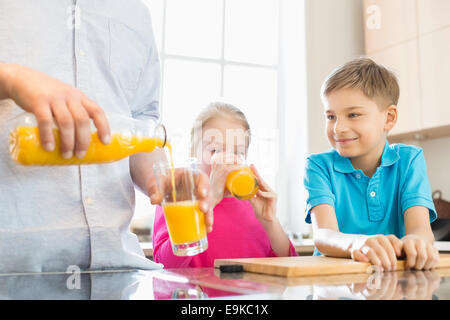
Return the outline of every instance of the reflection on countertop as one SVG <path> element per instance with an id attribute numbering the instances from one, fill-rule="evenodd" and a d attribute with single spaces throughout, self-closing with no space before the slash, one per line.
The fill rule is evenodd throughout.
<path id="1" fill-rule="evenodd" d="M 12 299 L 101 300 L 144 299 L 148 300 L 167 299 L 305 299 L 430 299 L 450 300 L 450 269 L 440 269 L 429 271 L 403 271 L 367 274 L 354 274 L 288 278 L 246 272 L 240 273 L 221 273 L 217 268 L 186 268 L 182 269 L 167 269 L 151 271 L 133 270 L 102 271 L 73 273 L 21 274 L 0 274 L 0 299 Z"/>

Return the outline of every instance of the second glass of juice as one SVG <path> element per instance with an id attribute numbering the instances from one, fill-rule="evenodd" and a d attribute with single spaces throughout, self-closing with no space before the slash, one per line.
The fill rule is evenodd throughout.
<path id="1" fill-rule="evenodd" d="M 204 218 L 204 214 L 199 208 L 196 192 L 195 180 L 198 173 L 196 160 L 190 159 L 185 166 L 173 168 L 170 164 L 162 163 L 155 164 L 153 168 L 159 190 L 163 195 L 162 206 L 169 235 L 172 246 L 173 253 L 178 256 L 190 256 L 198 254 L 204 251 L 208 248 L 207 236 Z"/>

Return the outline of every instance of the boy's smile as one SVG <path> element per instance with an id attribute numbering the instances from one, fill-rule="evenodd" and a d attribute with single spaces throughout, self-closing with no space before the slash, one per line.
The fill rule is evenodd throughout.
<path id="1" fill-rule="evenodd" d="M 353 88 L 346 88 L 330 92 L 324 99 L 326 118 L 327 116 L 326 134 L 331 145 L 341 156 L 350 158 L 355 169 L 361 169 L 365 174 L 372 175 L 379 164 L 384 147 L 388 131 L 393 127 L 391 116 L 391 109 L 397 107 L 391 106 L 384 108 L 380 108 L 375 101 L 364 95 L 361 90 Z"/>
<path id="2" fill-rule="evenodd" d="M 338 145 L 345 146 L 351 143 L 352 142 L 356 141 L 359 138 L 335 138 L 335 140 Z"/>

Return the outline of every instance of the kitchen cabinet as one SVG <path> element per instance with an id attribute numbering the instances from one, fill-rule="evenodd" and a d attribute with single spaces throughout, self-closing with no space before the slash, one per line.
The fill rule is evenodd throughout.
<path id="1" fill-rule="evenodd" d="M 419 79 L 419 72 L 417 43 L 417 39 L 414 39 L 368 55 L 375 61 L 383 65 L 396 74 L 400 88 L 400 96 L 398 104 L 398 121 L 391 133 L 393 135 L 406 133 L 412 130 L 416 131 L 421 129 L 422 125 L 421 114 L 421 105 Z"/>
<path id="2" fill-rule="evenodd" d="M 407 0 L 397 0 L 393 1 L 389 0 L 364 0 L 365 34 L 365 45 L 367 53 L 379 51 L 405 41 L 413 39 L 417 37 L 417 25 L 415 1 Z"/>
<path id="3" fill-rule="evenodd" d="M 419 35 L 423 35 L 430 32 L 436 31 L 443 28 L 450 26 L 450 1 L 446 0 L 416 0 L 417 6 L 417 11 L 418 31 Z"/>
<path id="4" fill-rule="evenodd" d="M 364 0 L 364 18 L 366 55 L 378 63 L 385 65 L 397 75 L 400 87 L 399 114 L 399 120 L 389 137 L 391 142 L 396 142 L 413 139 L 418 140 L 428 138 L 435 138 L 445 136 L 450 136 L 450 109 L 448 95 L 450 91 L 450 80 L 448 76 L 450 72 L 450 33 L 450 0 L 398 0 L 394 1 L 380 0 Z"/>
<path id="5" fill-rule="evenodd" d="M 421 92 L 422 99 L 421 103 L 423 112 L 422 111 L 423 127 L 426 128 L 438 127 L 448 125 L 450 121 L 450 99 L 449 101 L 450 89 L 450 27 L 425 35 L 420 38 L 420 50 L 419 54 L 420 58 Z"/>

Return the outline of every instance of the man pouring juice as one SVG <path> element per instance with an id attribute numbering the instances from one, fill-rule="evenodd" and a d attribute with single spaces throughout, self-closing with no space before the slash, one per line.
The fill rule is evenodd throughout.
<path id="1" fill-rule="evenodd" d="M 101 1 L 70 1 L 50 0 L 40 1 L 0 1 L 0 37 L 2 45 L 0 57 L 0 272 L 66 272 L 69 266 L 77 265 L 81 270 L 96 269 L 151 269 L 162 267 L 145 258 L 136 236 L 129 229 L 135 202 L 134 187 L 138 188 L 151 198 L 152 203 L 157 204 L 163 199 L 155 186 L 152 165 L 158 158 L 158 148 L 150 154 L 149 148 L 131 155 L 110 163 L 77 164 L 53 166 L 31 165 L 39 154 L 51 155 L 59 161 L 77 162 L 100 152 L 90 153 L 89 148 L 94 144 L 104 148 L 115 146 L 120 137 L 114 135 L 114 125 L 107 117 L 115 114 L 141 121 L 157 121 L 159 117 L 160 70 L 158 52 L 153 34 L 151 18 L 148 9 L 142 1 L 128 0 L 125 6 L 112 5 L 106 5 Z M 21 138 L 39 134 L 39 146 L 28 145 L 32 151 L 16 154 L 18 163 L 11 158 L 9 141 L 12 121 L 25 111 L 31 113 L 36 122 L 31 126 L 22 126 L 11 138 L 26 142 Z M 208 214 L 207 194 L 210 180 L 201 172 L 196 181 L 200 209 L 206 213 L 206 228 L 210 227 L 212 222 Z M 77 26 L 68 24 L 68 10 L 74 6 L 82 14 L 75 17 Z M 20 159 L 30 161 L 28 167 L 20 163 Z M 26 21 L 26 23 L 11 23 L 11 21 Z M 111 28 L 105 30 L 105 23 Z"/>

